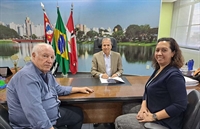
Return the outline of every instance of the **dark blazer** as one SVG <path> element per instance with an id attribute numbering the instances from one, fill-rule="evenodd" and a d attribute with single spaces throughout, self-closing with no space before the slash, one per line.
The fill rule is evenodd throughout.
<path id="1" fill-rule="evenodd" d="M 92 64 L 91 73 L 93 77 L 99 77 L 100 74 L 102 74 L 106 73 L 106 69 L 105 62 L 103 55 L 103 51 L 101 51 L 99 52 L 94 54 L 93 57 Z M 123 72 L 121 57 L 119 53 L 117 52 L 111 51 L 111 75 L 116 74 L 118 74 L 120 77 Z"/>
<path id="2" fill-rule="evenodd" d="M 168 65 L 153 79 L 152 79 L 156 73 L 157 71 L 156 69 L 150 78 L 147 82 L 145 89 L 144 98 L 142 99 L 145 99 L 147 103 L 147 107 L 150 111 L 151 113 L 155 113 L 164 109 L 170 117 L 170 118 L 154 121 L 157 123 L 167 127 L 171 129 L 182 129 L 184 111 L 186 110 L 187 106 L 187 96 L 185 84 L 185 80 L 182 74 L 179 69 L 172 66 Z"/>

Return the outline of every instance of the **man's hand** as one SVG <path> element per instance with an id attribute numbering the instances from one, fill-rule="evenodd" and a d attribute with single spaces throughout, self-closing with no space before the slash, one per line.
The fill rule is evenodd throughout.
<path id="1" fill-rule="evenodd" d="M 117 74 L 113 74 L 112 77 L 118 77 L 118 75 Z"/>
<path id="2" fill-rule="evenodd" d="M 87 87 L 81 87 L 80 90 L 81 93 L 85 93 L 88 94 L 94 92 L 94 90 Z"/>
<path id="3" fill-rule="evenodd" d="M 104 74 L 102 74 L 101 78 L 106 79 L 110 78 L 109 77 L 105 72 Z"/>
<path id="4" fill-rule="evenodd" d="M 90 88 L 86 87 L 72 87 L 72 89 L 71 93 L 77 93 L 78 92 L 88 94 L 94 92 L 94 90 Z"/>

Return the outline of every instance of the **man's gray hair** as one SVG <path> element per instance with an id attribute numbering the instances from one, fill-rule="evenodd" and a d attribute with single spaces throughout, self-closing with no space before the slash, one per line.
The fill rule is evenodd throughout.
<path id="1" fill-rule="evenodd" d="M 112 46 L 113 44 L 111 38 L 107 37 L 105 37 L 102 39 L 102 43 L 104 40 L 110 40 Z"/>
<path id="2" fill-rule="evenodd" d="M 39 53 L 40 52 L 41 52 L 44 47 L 51 47 L 53 49 L 51 45 L 50 44 L 42 43 L 38 43 L 40 44 L 36 44 L 33 48 L 31 54 L 31 58 L 32 60 L 32 55 L 34 52 L 37 56 Z"/>

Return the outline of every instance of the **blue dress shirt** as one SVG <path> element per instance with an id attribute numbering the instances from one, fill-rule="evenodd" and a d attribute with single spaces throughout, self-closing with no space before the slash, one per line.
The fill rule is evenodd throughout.
<path id="1" fill-rule="evenodd" d="M 9 117 L 10 123 L 13 128 L 14 129 L 21 129 L 25 127 L 28 127 L 34 129 L 48 129 L 54 125 L 56 124 L 56 120 L 60 117 L 59 110 L 60 100 L 58 99 L 58 95 L 67 95 L 71 93 L 72 87 L 70 86 L 60 86 L 56 81 L 54 77 L 50 72 L 46 74 L 47 84 L 42 77 L 42 72 L 31 62 L 29 62 L 19 71 L 12 77 L 7 86 L 7 101 L 9 113 Z"/>

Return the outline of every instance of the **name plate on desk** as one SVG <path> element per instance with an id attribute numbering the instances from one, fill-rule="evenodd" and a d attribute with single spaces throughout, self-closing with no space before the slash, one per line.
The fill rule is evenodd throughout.
<path id="1" fill-rule="evenodd" d="M 115 85 L 122 86 L 131 86 L 130 82 L 125 78 L 127 77 L 122 77 L 122 78 L 124 82 L 125 83 L 101 83 L 101 82 L 99 78 L 73 78 L 71 85 L 72 86 L 117 86 Z"/>

